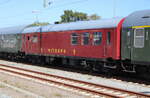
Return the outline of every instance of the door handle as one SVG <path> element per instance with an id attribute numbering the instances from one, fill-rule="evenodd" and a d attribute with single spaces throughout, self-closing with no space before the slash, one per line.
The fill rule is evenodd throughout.
<path id="1" fill-rule="evenodd" d="M 146 35 L 146 40 L 148 40 L 149 39 L 148 32 L 147 30 Z"/>

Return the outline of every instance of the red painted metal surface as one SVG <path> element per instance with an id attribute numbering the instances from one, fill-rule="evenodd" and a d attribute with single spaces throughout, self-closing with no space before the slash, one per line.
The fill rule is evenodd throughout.
<path id="1" fill-rule="evenodd" d="M 40 33 L 27 33 L 29 34 L 24 34 L 22 40 L 22 51 L 26 53 L 27 54 L 40 54 L 41 52 L 41 42 L 40 35 L 41 37 Z"/>
<path id="2" fill-rule="evenodd" d="M 25 34 L 23 38 L 22 47 L 22 51 L 23 51 L 28 54 L 35 54 L 47 55 L 51 55 L 70 56 L 82 57 L 91 58 L 96 58 L 100 59 L 107 58 L 111 58 L 115 60 L 119 60 L 120 58 L 120 35 L 122 24 L 124 20 L 123 18 L 118 25 L 117 27 L 113 28 L 94 29 L 88 30 L 78 30 L 70 31 L 52 32 L 33 33 L 31 33 Z M 100 45 L 94 45 L 93 43 L 94 37 L 93 33 L 95 32 L 102 32 L 102 41 Z M 71 34 L 74 33 L 75 33 L 79 35 L 78 42 L 80 43 L 77 45 L 72 45 L 71 42 Z M 83 45 L 83 33 L 86 33 L 84 32 L 89 32 L 90 35 L 89 40 L 89 45 Z M 111 33 L 110 44 L 107 44 L 107 35 L 109 31 Z M 38 37 L 36 38 L 38 39 L 34 39 L 34 36 Z"/>
<path id="3" fill-rule="evenodd" d="M 117 37 L 115 41 L 117 42 L 115 42 L 117 47 L 116 50 L 116 56 L 119 60 L 121 57 L 121 35 L 122 25 L 125 19 L 124 17 L 120 22 L 117 27 L 117 33 L 116 31 L 117 35 L 116 37 Z"/>
<path id="4" fill-rule="evenodd" d="M 42 41 L 41 52 L 42 54 L 55 55 L 72 56 L 82 57 L 93 58 L 107 58 L 120 59 L 120 54 L 119 57 L 116 50 L 120 49 L 120 44 L 118 44 L 117 45 L 117 41 L 118 37 L 120 40 L 120 36 L 116 35 L 121 32 L 117 32 L 117 28 L 111 28 L 109 29 L 104 29 L 86 30 L 71 31 L 57 32 L 47 32 L 42 34 Z M 95 32 L 102 32 L 102 41 L 100 45 L 93 45 L 93 33 Z M 83 45 L 82 42 L 82 34 L 85 32 L 89 32 L 90 34 L 90 44 L 88 45 Z M 77 45 L 72 45 L 71 42 L 71 34 L 73 33 L 76 32 L 79 36 L 79 40 L 78 38 L 79 44 Z M 111 32 L 111 42 L 108 46 L 107 43 L 107 32 Z"/>

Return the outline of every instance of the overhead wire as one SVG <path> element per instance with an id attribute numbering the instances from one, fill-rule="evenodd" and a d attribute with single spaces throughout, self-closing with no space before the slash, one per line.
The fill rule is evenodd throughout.
<path id="1" fill-rule="evenodd" d="M 76 0 L 78 1 L 74 1 L 62 4 L 55 6 L 51 7 L 45 10 L 58 8 L 70 5 L 72 5 L 84 2 L 88 1 L 90 0 Z"/>

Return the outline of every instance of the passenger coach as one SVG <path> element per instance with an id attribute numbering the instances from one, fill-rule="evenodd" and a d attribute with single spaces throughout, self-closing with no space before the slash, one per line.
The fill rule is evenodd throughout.
<path id="1" fill-rule="evenodd" d="M 37 57 L 37 55 L 44 56 L 45 56 L 47 62 L 51 62 L 53 60 L 60 61 L 58 62 L 68 63 L 71 65 L 76 65 L 77 63 L 81 63 L 85 66 L 89 66 L 90 62 L 92 66 L 93 65 L 93 60 L 95 61 L 94 62 L 103 61 L 100 63 L 109 63 L 109 59 L 111 62 L 111 66 L 106 66 L 112 68 L 116 66 L 115 64 L 112 64 L 112 60 L 115 63 L 115 60 L 120 60 L 120 33 L 123 20 L 122 18 L 115 18 L 113 19 L 104 19 L 93 21 L 85 21 L 77 22 L 62 24 L 51 25 L 40 27 L 32 27 L 24 29 L 23 34 L 22 52 L 25 52 L 26 55 L 35 55 L 34 57 L 38 58 Z"/>
<path id="2" fill-rule="evenodd" d="M 145 10 L 143 11 L 138 11 L 133 13 L 126 17 L 126 18 L 123 24 L 122 36 L 121 49 L 122 52 L 120 53 L 122 54 L 121 58 L 123 62 L 122 66 L 124 69 L 125 70 L 129 72 L 135 72 L 148 78 L 150 73 L 150 10 Z"/>

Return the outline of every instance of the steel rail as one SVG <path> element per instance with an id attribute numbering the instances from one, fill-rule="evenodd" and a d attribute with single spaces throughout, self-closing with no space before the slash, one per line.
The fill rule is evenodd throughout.
<path id="1" fill-rule="evenodd" d="M 30 70 L 16 67 L 12 66 L 4 65 L 5 64 L 0 64 L 2 66 L 14 69 L 21 70 L 29 72 L 38 74 L 47 76 L 56 78 L 60 78 L 64 80 L 75 81 L 73 82 L 83 83 L 87 85 L 87 84 L 91 86 L 99 87 L 109 89 L 120 92 L 124 92 L 129 94 L 137 96 L 141 98 L 149 98 L 150 96 L 150 95 L 140 93 L 126 90 L 121 89 L 107 86 L 101 85 L 100 84 L 96 84 L 88 82 L 77 80 L 64 77 L 60 76 L 53 75 L 37 71 Z M 25 74 L 23 73 L 13 71 L 2 68 L 0 68 L 0 70 L 3 70 L 8 71 L 12 73 L 15 73 L 20 75 L 21 74 L 28 77 L 35 78 L 41 80 L 47 81 L 48 82 L 52 82 L 63 85 L 74 88 L 77 88 L 77 87 L 73 86 L 75 85 L 66 84 L 51 80 L 47 79 L 43 79 L 39 77 Z M 117 98 L 120 96 L 116 96 L 111 94 L 111 95 L 107 93 L 95 91 L 93 90 L 88 90 L 86 89 L 86 91 L 90 92 L 94 92 L 95 94 L 108 96 L 111 97 L 117 97 Z M 78 87 L 79 88 L 77 89 L 85 90 L 85 88 L 81 87 Z"/>
<path id="2" fill-rule="evenodd" d="M 26 77 L 34 78 L 35 79 L 41 80 L 45 82 L 54 83 L 59 85 L 67 86 L 67 87 L 74 88 L 74 89 L 78 89 L 81 90 L 85 92 L 86 91 L 86 92 L 93 93 L 93 95 L 106 96 L 107 98 L 119 98 L 118 96 L 110 95 L 109 94 L 105 94 L 105 93 L 97 92 L 97 91 L 94 91 L 89 89 L 86 89 L 82 87 L 77 87 L 78 86 L 70 85 L 70 84 L 65 84 L 61 82 L 57 82 L 57 81 L 49 80 L 49 79 L 44 79 L 44 78 L 37 77 L 32 75 L 24 74 L 25 73 L 15 72 L 15 71 L 7 70 L 7 69 L 0 68 L 0 70 L 6 71 L 6 72 L 10 72 L 10 73 L 18 74 L 18 75 L 26 76 Z M 121 97 L 120 98 L 121 98 Z"/>

